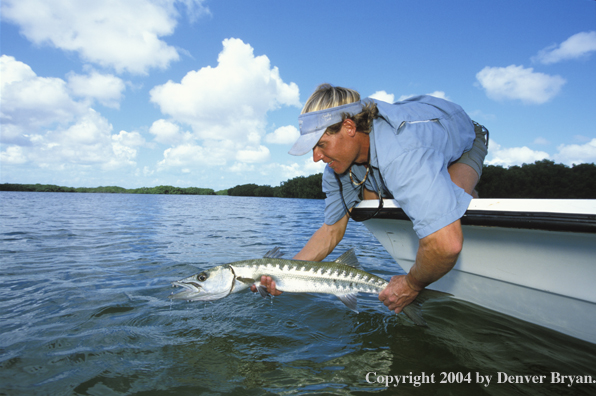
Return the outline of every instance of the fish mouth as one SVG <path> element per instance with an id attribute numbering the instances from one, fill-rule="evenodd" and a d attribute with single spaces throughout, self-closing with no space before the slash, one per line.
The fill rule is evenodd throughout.
<path id="1" fill-rule="evenodd" d="M 172 283 L 172 287 L 176 288 L 181 286 L 184 290 L 176 294 L 172 293 L 168 298 L 173 299 L 190 300 L 190 301 L 198 299 L 201 291 L 201 286 L 194 282 L 183 282 L 177 281 Z"/>

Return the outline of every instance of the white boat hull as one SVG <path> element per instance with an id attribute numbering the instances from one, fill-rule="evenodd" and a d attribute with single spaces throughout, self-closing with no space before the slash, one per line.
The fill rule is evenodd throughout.
<path id="1" fill-rule="evenodd" d="M 596 344 L 596 233 L 547 230 L 498 226 L 475 225 L 461 225 L 464 233 L 464 247 L 456 265 L 446 276 L 432 284 L 430 288 L 450 293 L 460 299 L 591 342 Z M 389 219 L 380 217 L 368 220 L 364 223 L 402 268 L 407 272 L 414 263 L 418 244 L 418 239 L 409 220 Z M 509 201 L 503 211 L 512 214 L 510 204 L 518 200 L 474 200 L 469 209 L 481 211 L 490 206 L 490 213 L 498 213 L 498 203 Z M 545 213 L 544 209 L 525 201 L 536 212 Z M 596 201 L 587 202 L 588 212 L 590 205 L 596 211 Z M 377 200 L 362 205 L 376 207 Z M 529 213 L 526 209 L 520 213 Z"/>

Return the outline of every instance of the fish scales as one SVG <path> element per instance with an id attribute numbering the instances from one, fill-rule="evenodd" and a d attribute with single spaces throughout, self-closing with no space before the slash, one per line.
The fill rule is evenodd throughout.
<path id="1" fill-rule="evenodd" d="M 213 301 L 247 289 L 252 285 L 256 286 L 260 294 L 266 298 L 268 294 L 265 287 L 260 284 L 261 276 L 270 276 L 276 283 L 277 289 L 284 292 L 311 293 L 323 293 L 336 295 L 347 307 L 357 312 L 357 293 L 366 293 L 379 294 L 389 284 L 386 280 L 357 268 L 359 264 L 352 248 L 333 262 L 317 262 L 281 259 L 279 249 L 275 248 L 266 254 L 264 258 L 239 261 L 218 266 L 173 283 L 174 287 L 185 288 L 182 292 L 170 295 L 171 299 L 182 299 L 190 301 Z M 427 325 L 420 315 L 420 303 L 433 295 L 446 295 L 435 291 L 423 290 L 412 304 L 404 307 L 403 312 L 418 325 Z"/>
<path id="2" fill-rule="evenodd" d="M 293 260 L 277 259 L 256 259 L 230 263 L 229 265 L 240 278 L 253 279 L 257 285 L 262 275 L 271 276 L 276 282 L 277 289 L 287 292 L 338 293 L 347 294 L 355 292 L 378 293 L 384 289 L 389 282 L 373 275 L 369 276 L 366 272 L 341 263 L 301 262 L 297 262 Z"/>

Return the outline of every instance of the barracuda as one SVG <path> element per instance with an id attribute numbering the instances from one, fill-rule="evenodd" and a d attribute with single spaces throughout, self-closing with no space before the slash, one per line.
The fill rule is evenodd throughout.
<path id="1" fill-rule="evenodd" d="M 259 283 L 262 275 L 270 276 L 276 283 L 277 289 L 284 292 L 334 294 L 350 309 L 357 312 L 357 293 L 379 294 L 388 284 L 386 280 L 357 268 L 359 264 L 353 249 L 348 251 L 332 262 L 317 262 L 281 259 L 282 254 L 278 248 L 274 248 L 261 259 L 244 260 L 218 266 L 172 283 L 173 287 L 185 288 L 181 293 L 172 294 L 169 298 L 192 301 L 213 301 L 244 290 L 255 284 L 262 297 L 268 297 L 267 289 Z M 430 297 L 447 294 L 424 289 L 412 304 L 405 307 L 403 311 L 417 325 L 427 326 L 420 313 L 420 305 Z"/>

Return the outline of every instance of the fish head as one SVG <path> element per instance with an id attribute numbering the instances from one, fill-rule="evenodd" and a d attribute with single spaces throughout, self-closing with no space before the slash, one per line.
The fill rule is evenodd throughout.
<path id="1" fill-rule="evenodd" d="M 192 301 L 210 301 L 220 299 L 230 294 L 233 287 L 235 278 L 233 270 L 227 265 L 221 265 L 172 283 L 172 287 L 182 287 L 185 289 L 179 293 L 170 295 L 170 299 L 178 299 Z"/>

